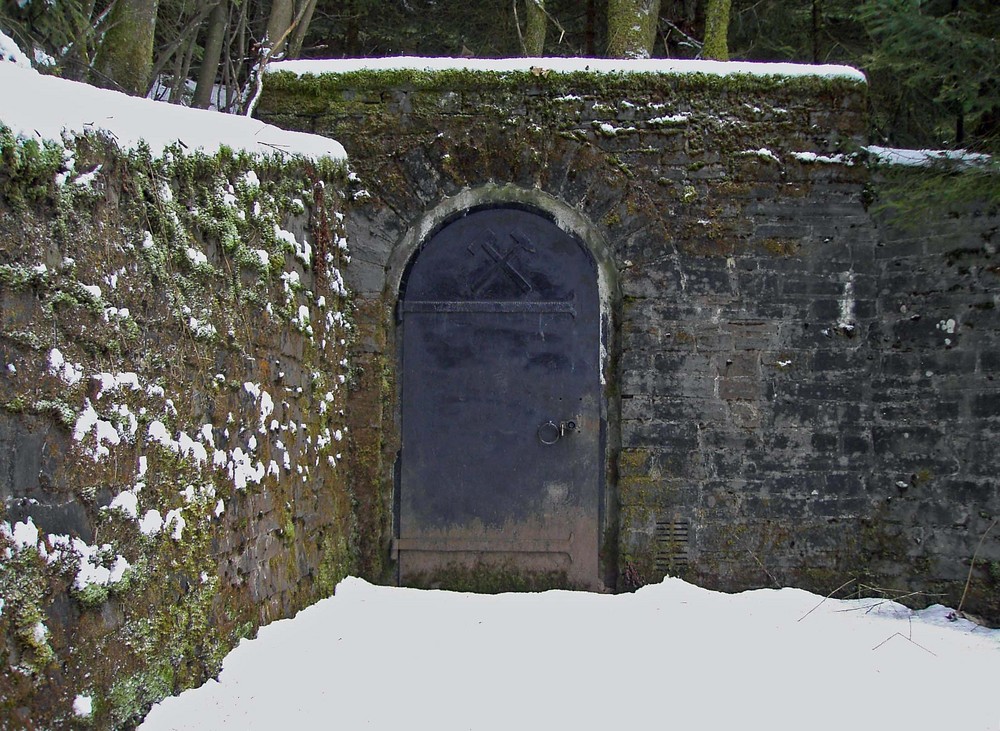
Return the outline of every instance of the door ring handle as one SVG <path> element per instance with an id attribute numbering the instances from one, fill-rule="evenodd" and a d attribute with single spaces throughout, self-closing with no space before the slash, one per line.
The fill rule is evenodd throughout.
<path id="1" fill-rule="evenodd" d="M 537 434 L 539 441 L 544 445 L 549 446 L 554 444 L 562 437 L 562 430 L 558 424 L 551 420 L 549 420 L 538 427 Z"/>

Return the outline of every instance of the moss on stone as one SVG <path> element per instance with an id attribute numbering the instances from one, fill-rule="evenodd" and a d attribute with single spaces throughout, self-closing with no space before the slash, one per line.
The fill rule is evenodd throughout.
<path id="1" fill-rule="evenodd" d="M 14 709 L 30 708 L 33 723 L 55 727 L 72 723 L 71 699 L 82 691 L 94 697 L 94 728 L 134 727 L 152 703 L 217 673 L 224 655 L 263 621 L 292 613 L 328 592 L 357 562 L 349 540 L 352 516 L 345 475 L 331 464 L 337 447 L 317 437 L 343 425 L 345 390 L 338 381 L 350 336 L 346 297 L 322 278 L 346 261 L 335 240 L 344 234 L 336 215 L 348 174 L 340 162 L 254 157 L 225 150 L 216 155 L 186 154 L 177 147 L 155 160 L 147 150 L 121 151 L 104 139 L 83 137 L 69 144 L 79 167 L 101 168 L 93 191 L 60 179 L 69 172 L 63 146 L 23 142 L 0 128 L 0 281 L 4 285 L 6 322 L 0 339 L 17 371 L 4 379 L 4 415 L 43 435 L 52 462 L 36 495 L 74 508 L 103 549 L 95 560 L 105 567 L 118 555 L 132 566 L 117 582 L 74 585 L 79 559 L 63 548 L 64 559 L 48 563 L 31 547 L 0 563 L 0 662 L 25 669 L 0 680 L 0 717 L 13 718 Z M 226 468 L 156 444 L 146 433 L 156 419 L 171 437 L 197 435 L 207 423 L 222 452 L 257 439 L 256 458 L 270 460 L 272 424 L 260 429 L 261 405 L 242 385 L 253 382 L 272 394 L 287 453 L 299 468 L 237 490 Z M 255 523 L 240 515 L 255 499 L 274 495 L 281 538 L 275 559 L 287 584 L 264 584 L 231 568 L 244 551 L 254 561 L 253 544 L 244 544 L 235 531 L 253 535 Z M 143 535 L 133 519 L 107 506 L 112 497 L 134 488 L 142 511 L 178 512 L 185 519 L 182 536 L 175 522 L 157 535 Z M 100 442 L 91 431 L 73 441 L 79 415 L 88 405 L 119 432 L 119 443 Z M 54 346 L 81 369 L 81 379 L 70 384 L 48 364 Z M 141 388 L 97 386 L 91 375 L 137 373 Z M 35 520 L 44 537 L 51 530 L 42 511 Z M 302 231 L 313 247 L 311 258 L 302 253 Z M 303 510 L 321 527 L 305 528 Z M 297 231 L 298 248 L 280 228 Z M 51 631 L 43 638 L 39 620 Z"/>
<path id="2" fill-rule="evenodd" d="M 391 70 L 362 70 L 340 73 L 298 75 L 287 72 L 270 73 L 265 76 L 264 93 L 259 107 L 265 115 L 269 110 L 296 109 L 298 113 L 306 115 L 345 104 L 355 111 L 373 109 L 386 101 L 385 95 L 395 92 L 490 93 L 513 100 L 542 95 L 564 97 L 580 90 L 593 97 L 616 97 L 655 92 L 661 98 L 675 95 L 690 98 L 693 93 L 744 95 L 778 91 L 791 97 L 822 95 L 833 97 L 864 92 L 865 82 L 843 77 L 763 75 L 738 73 L 725 76 L 697 73 L 611 73 L 582 71 L 539 74 L 528 71 L 502 71 L 395 69 Z M 380 100 L 363 101 L 359 90 Z M 296 96 L 297 106 L 287 106 L 288 96 Z"/>
<path id="3" fill-rule="evenodd" d="M 776 256 L 785 257 L 792 257 L 799 253 L 801 249 L 801 241 L 793 239 L 784 239 L 772 237 L 762 240 L 761 245 L 767 252 Z"/>
<path id="4" fill-rule="evenodd" d="M 51 141 L 21 140 L 15 137 L 9 128 L 0 124 L 0 165 L 2 169 L 0 176 L 0 201 L 21 212 L 28 206 L 43 204 L 52 204 L 58 201 L 60 191 L 56 183 L 56 177 L 65 167 L 64 147 Z"/>
<path id="5" fill-rule="evenodd" d="M 807 268 L 778 258 L 811 257 L 820 235 L 781 237 L 773 233 L 829 190 L 848 212 L 848 193 L 867 182 L 865 165 L 800 165 L 792 162 L 791 152 L 852 153 L 864 134 L 864 83 L 847 79 L 683 75 L 442 72 L 400 71 L 303 76 L 268 75 L 260 116 L 284 126 L 329 135 L 346 143 L 360 179 L 351 185 L 357 225 L 372 231 L 374 247 L 389 246 L 430 207 L 462 190 L 507 183 L 556 197 L 586 214 L 611 243 L 624 266 L 641 267 L 668 261 L 697 289 L 720 296 L 711 303 L 723 320 L 707 333 L 694 334 L 687 316 L 677 313 L 668 348 L 677 352 L 715 351 L 727 317 L 743 312 L 762 282 Z M 907 543 L 889 517 L 872 510 L 863 529 L 838 531 L 835 540 L 828 524 L 795 526 L 783 533 L 763 524 L 743 523 L 734 501 L 723 517 L 692 506 L 699 528 L 692 577 L 723 589 L 775 583 L 767 574 L 827 593 L 851 577 L 886 577 L 887 569 L 912 562 L 919 578 L 935 591 L 946 584 L 934 577 L 941 564 Z M 390 422 L 396 406 L 393 379 L 380 376 L 395 361 L 385 329 L 392 303 L 375 295 L 358 310 L 367 353 L 351 381 L 355 402 L 348 455 L 354 480 L 350 497 L 357 505 L 348 551 L 359 553 L 366 576 L 385 578 L 391 463 L 397 447 Z M 686 454 L 662 453 L 644 463 L 639 453 L 623 455 L 617 485 L 623 496 L 619 561 L 623 587 L 656 579 L 654 520 L 683 487 Z M 801 546 L 830 543 L 829 554 L 787 560 L 780 573 L 769 563 L 787 543 L 801 539 Z M 650 298 L 704 304 L 704 296 L 678 291 L 671 275 Z M 700 262 L 703 257 L 733 257 L 736 267 L 729 277 L 733 292 L 713 280 L 723 262 Z M 990 588 L 988 569 L 977 565 L 972 589 L 978 602 Z M 626 298 L 621 302 L 627 319 L 650 301 Z M 761 300 L 761 311 L 796 308 Z M 625 134 L 601 134 L 603 127 L 635 130 Z M 331 568 L 321 583 L 329 587 L 338 571 Z M 775 160 L 759 152 L 773 145 Z M 864 192 L 858 205 L 867 206 L 871 196 Z M 703 283 L 695 281 L 703 267 L 708 270 Z M 254 289 L 243 301 L 258 302 Z"/>
<path id="6" fill-rule="evenodd" d="M 570 589 L 579 588 L 570 584 L 564 571 L 529 571 L 509 563 L 504 563 L 497 565 L 465 566 L 456 563 L 436 570 L 430 573 L 417 573 L 407 577 L 406 585 L 415 588 L 438 589 L 452 591 L 492 594 L 507 592 L 536 592 L 554 589 Z"/>

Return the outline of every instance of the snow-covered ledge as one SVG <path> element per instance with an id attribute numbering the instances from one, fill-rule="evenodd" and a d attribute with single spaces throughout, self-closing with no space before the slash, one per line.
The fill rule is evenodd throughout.
<path id="1" fill-rule="evenodd" d="M 840 65 L 813 65 L 789 63 L 726 62 L 701 60 L 661 59 L 556 58 L 552 57 L 504 58 L 492 59 L 474 58 L 420 57 L 401 56 L 380 58 L 356 58 L 325 60 L 298 60 L 275 63 L 268 67 L 268 72 L 288 72 L 299 75 L 341 74 L 362 71 L 470 71 L 496 73 L 509 73 L 528 72 L 538 75 L 550 73 L 655 74 L 699 74 L 715 76 L 745 75 L 791 77 L 811 76 L 852 80 L 864 83 L 866 79 L 863 73 L 851 67 Z"/>
<path id="2" fill-rule="evenodd" d="M 188 152 L 217 153 L 221 147 L 264 155 L 283 153 L 315 159 L 321 157 L 342 160 L 346 158 L 344 148 L 335 140 L 307 133 L 286 131 L 255 119 L 202 110 L 136 97 L 38 73 L 30 68 L 9 62 L 0 64 L 0 87 L 3 101 L 0 105 L 0 124 L 7 126 L 18 137 L 60 141 L 68 134 L 98 133 L 110 137 L 123 149 L 134 149 L 145 143 L 154 157 L 159 157 L 169 145 L 178 144 Z"/>

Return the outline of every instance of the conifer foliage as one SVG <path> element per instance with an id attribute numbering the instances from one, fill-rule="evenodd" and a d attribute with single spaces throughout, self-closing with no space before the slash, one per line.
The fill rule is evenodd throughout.
<path id="1" fill-rule="evenodd" d="M 858 16 L 870 33 L 873 43 L 870 52 L 862 59 L 878 102 L 875 121 L 876 133 L 891 143 L 910 146 L 963 147 L 979 151 L 1000 151 L 1000 6 L 994 0 L 869 0 L 858 10 Z"/>

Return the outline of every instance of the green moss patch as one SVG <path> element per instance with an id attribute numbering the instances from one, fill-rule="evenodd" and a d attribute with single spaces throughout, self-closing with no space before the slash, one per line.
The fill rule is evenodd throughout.
<path id="1" fill-rule="evenodd" d="M 351 302 L 341 272 L 349 261 L 341 212 L 348 183 L 343 163 L 235 153 L 189 154 L 177 147 L 154 159 L 147 150 L 121 151 L 108 139 L 87 136 L 65 144 L 24 141 L 0 128 L 0 419 L 16 469 L 32 478 L 4 486 L 15 494 L 1 509 L 0 578 L 0 664 L 13 670 L 0 679 L 0 718 L 16 718 L 24 710 L 36 725 L 56 728 L 79 723 L 71 708 L 78 693 L 92 697 L 96 728 L 132 728 L 154 702 L 217 674 L 226 653 L 260 624 L 290 614 L 331 593 L 337 581 L 356 565 L 346 463 L 346 403 Z M 20 545 L 11 538 L 14 527 L 30 518 L 39 533 L 35 545 Z"/>

